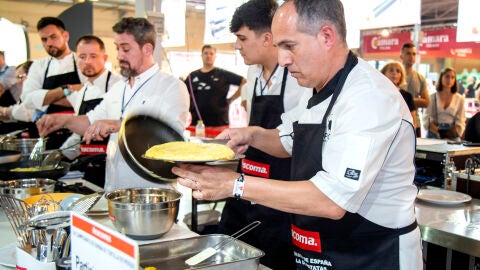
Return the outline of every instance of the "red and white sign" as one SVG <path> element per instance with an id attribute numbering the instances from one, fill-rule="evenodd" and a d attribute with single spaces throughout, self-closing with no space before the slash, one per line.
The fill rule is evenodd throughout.
<path id="1" fill-rule="evenodd" d="M 138 244 L 133 240 L 117 232 L 86 217 L 72 213 L 71 220 L 71 250 L 72 270 L 89 269 L 110 269 L 137 270 L 139 266 L 139 251 Z"/>
<path id="2" fill-rule="evenodd" d="M 480 43 L 472 42 L 456 42 L 456 38 L 457 32 L 455 28 L 450 29 L 434 30 L 425 31 L 423 37 L 420 47 L 420 54 L 425 57 L 433 57 L 456 58 L 480 58 Z"/>
<path id="3" fill-rule="evenodd" d="M 320 253 L 322 252 L 320 236 L 320 232 L 309 231 L 303 230 L 297 227 L 292 224 L 291 226 L 292 234 L 292 241 L 294 245 L 304 250 L 308 250 Z"/>
<path id="4" fill-rule="evenodd" d="M 384 37 L 380 35 L 367 35 L 363 37 L 363 47 L 364 53 L 386 53 L 390 54 L 393 52 L 400 54 L 401 48 L 404 43 L 411 42 L 411 32 L 404 32 L 402 33 L 394 33 L 388 36 L 389 37 Z"/>
<path id="5" fill-rule="evenodd" d="M 419 49 L 419 53 L 424 57 L 453 58 L 461 58 L 476 59 L 480 58 L 480 43 L 472 42 L 456 42 L 456 35 L 457 33 L 455 28 L 450 29 L 432 30 L 424 31 Z M 401 33 L 394 33 L 386 37 L 379 35 L 367 35 L 363 36 L 363 52 L 367 54 L 378 54 L 399 55 L 403 44 L 408 42 L 412 42 L 411 37 L 412 32 L 403 32 Z"/>
<path id="6" fill-rule="evenodd" d="M 241 168 L 244 173 L 261 177 L 265 178 L 269 178 L 270 174 L 270 165 L 268 164 L 252 161 L 245 158 L 243 159 L 242 160 L 242 168 Z"/>

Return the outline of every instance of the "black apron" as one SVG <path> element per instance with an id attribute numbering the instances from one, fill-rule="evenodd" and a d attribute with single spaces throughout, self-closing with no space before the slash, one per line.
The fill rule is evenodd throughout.
<path id="1" fill-rule="evenodd" d="M 81 82 L 78 73 L 75 58 L 72 53 L 74 71 L 68 73 L 60 74 L 48 77 L 47 76 L 51 59 L 49 61 L 44 75 L 44 79 L 42 87 L 44 89 L 52 89 L 68 84 L 80 84 Z M 48 139 L 46 143 L 46 149 L 58 149 L 72 133 L 72 132 L 67 129 L 60 129 L 48 135 Z M 73 113 L 73 108 L 69 107 L 61 106 L 53 104 L 50 104 L 47 109 L 46 114 L 55 113 Z"/>
<path id="2" fill-rule="evenodd" d="M 257 220 L 263 222 L 257 229 L 253 230 L 240 238 L 245 242 L 258 248 L 264 251 L 267 254 L 259 260 L 262 264 L 273 269 L 295 269 L 295 264 L 291 242 L 290 215 L 286 213 L 258 204 L 253 204 L 248 201 L 240 200 L 229 198 L 222 212 L 222 216 L 219 228 L 221 233 L 231 234 L 247 224 Z M 280 117 L 284 110 L 284 97 L 286 81 L 288 72 L 287 68 L 284 68 L 280 95 L 266 95 L 256 96 L 255 92 L 257 84 L 255 81 L 254 92 L 252 99 L 251 113 L 249 126 L 260 126 L 267 129 L 275 128 L 282 122 Z M 252 147 L 249 147 L 238 169 L 248 175 L 260 176 L 266 178 L 288 180 L 290 175 L 290 158 L 276 158 Z M 271 244 L 274 239 L 275 243 Z"/>
<path id="3" fill-rule="evenodd" d="M 80 149 L 82 155 L 81 159 L 90 160 L 82 168 L 85 173 L 83 178 L 88 181 L 94 183 L 99 186 L 104 186 L 105 182 L 106 158 L 106 151 L 109 139 L 107 136 L 103 141 L 91 141 L 90 144 L 82 144 Z M 92 100 L 85 100 L 85 95 L 88 89 L 85 89 L 84 93 L 82 97 L 82 101 L 79 110 L 78 115 L 85 115 L 89 111 L 94 109 L 104 98 L 90 99 Z M 108 90 L 109 81 L 111 77 L 111 73 L 112 72 L 108 71 L 105 87 L 105 94 Z M 86 158 L 87 155 L 90 158 Z"/>
<path id="4" fill-rule="evenodd" d="M 4 93 L 0 96 L 0 106 L 7 107 L 8 107 L 17 103 L 10 91 L 9 89 L 4 89 Z M 0 75 L 2 75 L 7 72 L 10 68 L 14 68 L 12 67 L 8 66 L 2 71 L 0 71 Z"/>
<path id="5" fill-rule="evenodd" d="M 105 154 L 109 138 L 110 137 L 106 137 L 103 141 L 91 141 L 90 144 L 81 144 L 81 151 L 82 155 L 86 155 Z M 85 89 L 82 97 L 82 101 L 79 110 L 78 115 L 84 115 L 91 110 L 92 110 L 99 104 L 100 104 L 103 98 L 98 98 L 89 100 L 85 100 L 85 95 L 88 89 Z M 105 93 L 109 92 L 108 91 L 108 84 L 112 73 L 108 70 L 106 81 L 105 89 Z"/>
<path id="6" fill-rule="evenodd" d="M 417 226 L 416 222 L 406 227 L 398 229 L 391 229 L 372 223 L 356 213 L 346 212 L 345 216 L 339 220 L 330 219 L 296 214 L 292 214 L 292 229 L 291 233 L 296 255 L 297 269 L 323 269 L 327 270 L 360 269 L 364 270 L 375 269 L 385 269 L 390 270 L 399 269 L 399 236 L 414 230 Z M 321 124 L 293 124 L 294 136 L 294 141 L 292 153 L 292 179 L 309 179 L 322 169 L 322 153 L 327 119 L 349 73 L 359 60 L 350 52 L 345 66 L 342 71 L 339 81 L 336 86 L 330 103 L 326 111 Z"/>

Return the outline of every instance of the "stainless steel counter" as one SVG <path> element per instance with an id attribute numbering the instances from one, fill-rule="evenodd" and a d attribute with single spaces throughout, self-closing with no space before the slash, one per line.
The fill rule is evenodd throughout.
<path id="1" fill-rule="evenodd" d="M 480 153 L 480 147 L 467 147 L 461 144 L 450 144 L 445 140 L 419 138 L 417 138 L 417 144 L 416 148 L 417 152 L 417 158 L 420 152 L 431 152 L 435 153 L 448 154 L 449 157 L 452 157 L 462 155 L 467 155 L 476 154 Z"/>
<path id="2" fill-rule="evenodd" d="M 425 202 L 417 199 L 415 209 L 418 223 L 420 227 L 423 241 L 431 243 L 467 254 L 480 258 L 480 200 L 474 198 L 471 202 L 454 205 L 442 205 Z"/>

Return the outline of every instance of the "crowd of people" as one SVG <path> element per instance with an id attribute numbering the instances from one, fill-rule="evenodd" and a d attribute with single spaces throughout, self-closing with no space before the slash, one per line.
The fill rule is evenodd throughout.
<path id="1" fill-rule="evenodd" d="M 69 34 L 63 22 L 55 17 L 44 17 L 38 21 L 37 30 L 48 56 L 13 67 L 6 65 L 4 52 L 0 52 L 0 119 L 21 126 L 30 125 L 31 137 L 48 136 L 47 150 L 85 142 L 78 147 L 62 153 L 69 159 L 98 152 L 104 154 L 105 191 L 121 188 L 165 186 L 144 179 L 132 170 L 118 149 L 118 133 L 124 119 L 140 114 L 155 116 L 182 135 L 191 114 L 192 125 L 201 120 L 208 126 L 224 128 L 218 138 L 228 140 L 227 146 L 244 155 L 236 171 L 221 167 L 185 164 L 172 168 L 180 184 L 192 189 L 192 196 L 201 200 L 227 199 L 219 225 L 219 233 L 231 234 L 253 221 L 260 220 L 262 225 L 241 239 L 266 252 L 260 263 L 275 269 L 422 269 L 420 233 L 415 220 L 414 205 L 416 190 L 413 181 L 415 170 L 414 161 L 416 137 L 458 140 L 465 138 L 473 141 L 478 119 L 466 125 L 464 106 L 465 97 L 460 94 L 455 69 L 448 67 L 440 72 L 435 93 L 429 94 L 425 77 L 415 70 L 417 50 L 413 43 L 403 44 L 399 61 L 388 62 L 379 72 L 354 54 L 347 46 L 345 16 L 341 0 L 288 0 L 280 6 L 273 0 L 251 0 L 236 8 L 229 29 L 236 37 L 235 48 L 249 67 L 245 77 L 215 66 L 216 48 L 208 44 L 201 47 L 202 67 L 191 72 L 183 81 L 162 71 L 153 56 L 157 34 L 153 25 L 145 18 L 123 18 L 112 26 L 120 74 L 107 70 L 105 44 L 98 36 L 87 34 L 77 39 L 75 52 L 68 47 Z M 248 113 L 248 128 L 228 128 L 228 106 L 239 96 Z M 427 134 L 421 134 L 422 124 Z"/>

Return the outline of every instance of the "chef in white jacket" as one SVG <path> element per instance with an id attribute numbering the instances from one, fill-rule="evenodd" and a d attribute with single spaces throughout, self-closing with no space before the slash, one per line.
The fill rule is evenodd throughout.
<path id="1" fill-rule="evenodd" d="M 113 26 L 115 44 L 118 52 L 117 58 L 119 62 L 124 81 L 117 83 L 105 94 L 102 102 L 93 110 L 84 115 L 70 117 L 60 115 L 53 117 L 49 115 L 39 120 L 37 124 L 40 134 L 48 134 L 64 125 L 78 134 L 82 134 L 87 143 L 105 138 L 110 135 L 107 150 L 106 179 L 105 190 L 109 191 L 120 188 L 133 187 L 151 187 L 157 185 L 144 179 L 136 174 L 129 166 L 124 159 L 118 148 L 118 132 L 120 128 L 122 119 L 127 118 L 132 115 L 145 114 L 161 119 L 176 131 L 182 135 L 189 109 L 189 97 L 185 84 L 176 78 L 160 71 L 159 67 L 153 59 L 153 53 L 155 46 L 156 34 L 153 25 L 144 18 L 134 18 L 130 17 L 123 19 Z"/>

